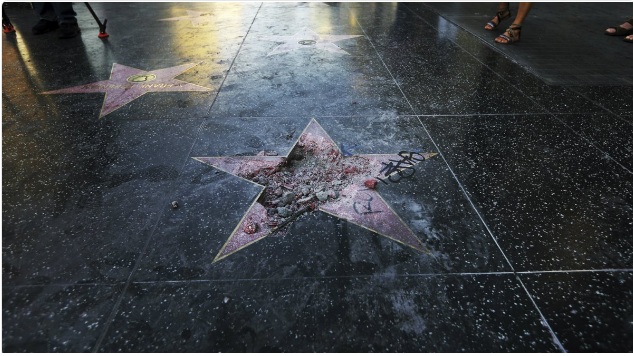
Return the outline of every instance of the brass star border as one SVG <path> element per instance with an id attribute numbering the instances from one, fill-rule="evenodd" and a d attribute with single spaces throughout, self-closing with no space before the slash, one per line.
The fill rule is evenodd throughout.
<path id="1" fill-rule="evenodd" d="M 338 197 L 321 202 L 317 201 L 316 209 L 345 220 L 424 253 L 430 253 L 426 247 L 393 209 L 389 206 L 376 189 L 370 189 L 366 183 L 384 172 L 385 162 L 394 162 L 403 159 L 399 154 L 361 154 L 350 156 L 344 156 L 337 145 L 315 119 L 312 119 L 294 144 L 287 156 L 236 156 L 214 157 L 192 157 L 193 159 L 258 185 L 262 189 L 218 253 L 213 262 L 217 262 L 278 231 L 282 226 L 270 225 L 269 209 L 262 205 L 262 196 L 268 186 L 255 182 L 254 176 L 262 172 L 275 171 L 284 166 L 289 158 L 299 147 L 304 148 L 309 147 L 327 159 L 336 160 L 336 169 L 347 173 Z M 438 153 L 418 153 L 423 159 L 416 161 L 415 164 L 433 157 Z M 315 174 L 326 174 L 326 171 L 319 171 Z M 302 214 L 295 214 L 292 219 Z"/>

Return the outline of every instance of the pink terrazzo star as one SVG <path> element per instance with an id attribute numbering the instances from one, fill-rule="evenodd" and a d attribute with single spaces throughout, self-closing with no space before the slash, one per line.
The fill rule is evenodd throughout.
<path id="1" fill-rule="evenodd" d="M 106 80 L 63 89 L 45 92 L 42 94 L 96 93 L 94 92 L 102 92 L 106 94 L 102 108 L 99 117 L 103 117 L 148 92 L 172 92 L 195 91 L 211 91 L 211 89 L 175 79 L 174 78 L 197 64 L 192 63 L 151 71 L 147 71 L 126 66 L 114 63 L 111 72 L 110 79 Z"/>
<path id="2" fill-rule="evenodd" d="M 215 258 L 214 263 L 241 249 L 278 231 L 283 224 L 278 224 L 276 215 L 271 215 L 271 206 L 286 204 L 294 209 L 294 213 L 284 219 L 288 223 L 307 211 L 319 210 L 348 221 L 422 252 L 429 252 L 413 232 L 374 189 L 368 189 L 365 183 L 375 177 L 386 182 L 395 174 L 399 174 L 403 177 L 413 174 L 412 166 L 434 156 L 437 153 L 416 153 L 416 160 L 402 166 L 396 162 L 403 162 L 403 154 L 372 154 L 344 156 L 335 143 L 317 122 L 312 119 L 287 156 L 194 157 L 194 159 L 241 178 L 254 182 L 261 182 L 262 190 L 243 217 Z M 323 190 L 324 186 L 337 188 L 337 192 L 333 194 L 331 189 L 326 194 L 322 191 L 319 200 L 317 190 Z M 292 202 L 278 203 L 289 195 Z M 311 192 L 307 192 L 307 187 L 312 184 Z M 390 173 L 384 169 L 390 166 Z"/>
<path id="3" fill-rule="evenodd" d="M 279 42 L 283 42 L 283 43 L 274 48 L 267 56 L 268 56 L 310 48 L 316 48 L 330 52 L 349 55 L 349 53 L 337 46 L 334 42 L 358 37 L 362 37 L 362 35 L 333 35 L 319 34 L 310 29 L 305 27 L 293 35 L 289 36 L 268 36 L 260 37 L 261 40 Z"/>

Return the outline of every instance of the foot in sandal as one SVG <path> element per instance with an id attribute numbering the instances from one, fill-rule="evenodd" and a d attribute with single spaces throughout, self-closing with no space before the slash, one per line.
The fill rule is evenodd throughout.
<path id="1" fill-rule="evenodd" d="M 495 41 L 496 43 L 505 44 L 512 44 L 517 42 L 521 39 L 520 38 L 521 25 L 516 24 L 512 24 L 504 33 L 496 38 L 495 37 Z"/>
<path id="2" fill-rule="evenodd" d="M 510 17 L 511 15 L 509 8 L 505 8 L 498 11 L 494 17 L 486 24 L 484 28 L 487 30 L 491 31 L 496 29 L 502 20 L 503 20 Z"/>
<path id="3" fill-rule="evenodd" d="M 607 28 L 604 33 L 606 34 L 604 35 L 617 36 L 627 36 L 633 34 L 633 17 L 631 17 L 621 25 Z"/>

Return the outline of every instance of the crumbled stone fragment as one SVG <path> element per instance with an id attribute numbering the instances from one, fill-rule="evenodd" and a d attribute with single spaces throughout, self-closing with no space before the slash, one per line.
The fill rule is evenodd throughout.
<path id="1" fill-rule="evenodd" d="M 292 214 L 291 210 L 288 209 L 284 207 L 278 207 L 277 209 L 277 213 L 281 216 L 283 217 L 287 217 L 291 215 Z"/>
<path id="2" fill-rule="evenodd" d="M 329 196 L 328 192 L 320 191 L 316 193 L 316 195 L 317 199 L 322 202 L 327 201 L 327 200 Z"/>
<path id="3" fill-rule="evenodd" d="M 295 198 L 295 193 L 291 191 L 288 191 L 282 194 L 281 202 L 284 206 L 285 205 L 292 203 Z"/>
<path id="4" fill-rule="evenodd" d="M 256 232 L 257 232 L 258 227 L 256 223 L 252 222 L 248 222 L 244 227 L 244 232 L 248 234 L 253 234 Z"/>
<path id="5" fill-rule="evenodd" d="M 297 201 L 298 204 L 303 204 L 308 202 L 312 200 L 315 196 L 313 195 L 309 195 L 309 196 L 302 198 L 298 200 Z"/>

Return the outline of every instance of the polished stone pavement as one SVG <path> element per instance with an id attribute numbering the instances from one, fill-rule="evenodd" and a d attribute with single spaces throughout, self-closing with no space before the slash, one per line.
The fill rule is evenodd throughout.
<path id="1" fill-rule="evenodd" d="M 29 29 L 37 20 L 28 6 L 11 2 L 7 9 L 17 31 L 2 38 L 2 351 L 7 352 L 464 352 L 633 352 L 633 105 L 631 98 L 633 45 L 602 34 L 605 27 L 625 21 L 631 3 L 573 3 L 573 16 L 562 16 L 567 4 L 537 4 L 526 22 L 521 42 L 502 48 L 492 42 L 495 34 L 479 29 L 495 12 L 493 3 L 163 3 L 92 3 L 99 17 L 107 19 L 108 40 L 98 39 L 98 27 L 83 4 L 75 3 L 82 36 L 60 41 L 55 33 L 33 36 Z M 302 140 L 320 141 L 313 152 L 332 157 L 315 165 L 313 179 L 324 185 L 334 163 L 401 153 L 437 153 L 425 160 L 387 160 L 407 167 L 388 176 L 374 170 L 367 177 L 381 178 L 374 190 L 362 187 L 351 169 L 327 182 L 328 188 L 345 187 L 354 194 L 313 199 L 312 209 L 279 222 L 259 220 L 258 233 L 247 232 L 248 219 L 277 217 L 261 190 L 272 183 L 243 173 L 251 166 L 278 159 L 290 162 L 277 176 L 291 191 L 299 173 L 311 167 L 296 157 Z"/>

